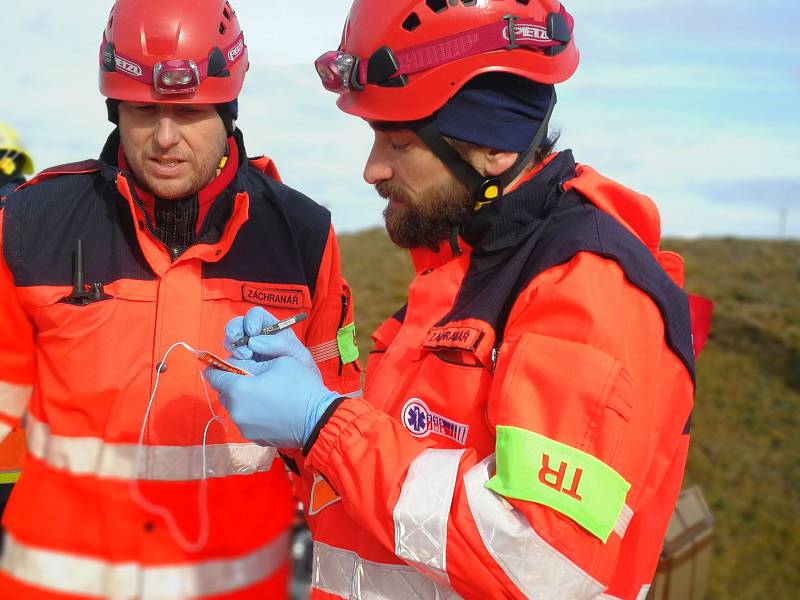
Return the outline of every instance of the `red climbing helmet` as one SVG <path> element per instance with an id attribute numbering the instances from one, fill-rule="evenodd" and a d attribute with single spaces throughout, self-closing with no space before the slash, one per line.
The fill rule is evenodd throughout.
<path id="1" fill-rule="evenodd" d="M 230 102 L 239 96 L 249 64 L 246 44 L 235 12 L 227 0 L 117 0 L 111 10 L 100 49 L 100 92 L 107 97 L 118 100 L 204 104 L 217 104 Z"/>
<path id="2" fill-rule="evenodd" d="M 580 57 L 572 36 L 573 20 L 558 0 L 367 0 L 355 0 L 346 23 L 339 51 L 327 52 L 317 60 L 316 67 L 326 89 L 339 93 L 338 106 L 345 112 L 375 121 L 412 121 L 428 117 L 439 109 L 465 84 L 478 75 L 487 72 L 506 72 L 546 84 L 565 82 L 575 71 Z"/>

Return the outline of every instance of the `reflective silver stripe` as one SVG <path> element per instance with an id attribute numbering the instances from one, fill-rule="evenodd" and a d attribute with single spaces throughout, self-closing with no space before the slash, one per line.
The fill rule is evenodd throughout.
<path id="1" fill-rule="evenodd" d="M 0 566 L 8 574 L 30 585 L 70 594 L 94 596 L 116 600 L 129 600 L 133 598 L 144 600 L 182 600 L 232 592 L 252 585 L 272 575 L 286 562 L 288 553 L 288 532 L 253 552 L 239 557 L 205 561 L 182 565 L 158 566 L 144 566 L 134 563 L 113 563 L 92 558 L 26 546 L 7 533 L 4 552 Z"/>
<path id="2" fill-rule="evenodd" d="M 94 475 L 100 478 L 164 481 L 182 481 L 203 479 L 203 446 L 146 446 L 142 448 L 137 470 L 137 444 L 115 444 L 93 437 L 71 437 L 52 434 L 48 425 L 29 416 L 26 427 L 28 448 L 30 453 L 51 466 L 78 475 Z M 215 444 L 205 446 L 206 478 L 212 478 L 251 474 L 270 470 L 277 449 L 263 447 L 245 442 L 244 444 Z"/>
<path id="3" fill-rule="evenodd" d="M 650 589 L 651 585 L 646 585 L 641 588 L 639 593 L 637 595 L 636 600 L 646 600 L 646 597 Z M 604 593 L 597 596 L 597 600 L 622 600 L 621 598 Z"/>
<path id="4" fill-rule="evenodd" d="M 349 398 L 358 398 L 362 396 L 363 396 L 363 389 L 359 389 L 354 391 L 347 394 L 343 394 L 342 397 Z"/>
<path id="5" fill-rule="evenodd" d="M 0 412 L 11 416 L 15 418 L 21 418 L 25 412 L 27 405 L 32 393 L 32 386 L 20 385 L 4 382 L 0 382 Z"/>
<path id="6" fill-rule="evenodd" d="M 484 544 L 489 553 L 522 593 L 529 597 L 553 600 L 569 599 L 573 600 L 594 598 L 604 590 L 604 586 L 583 571 L 566 557 L 546 543 L 534 530 L 524 516 L 492 491 L 484 487 L 495 470 L 495 454 L 477 464 L 465 474 L 464 481 L 469 507 Z"/>
<path id="7" fill-rule="evenodd" d="M 309 348 L 308 349 L 312 357 L 315 362 L 322 362 L 330 359 L 340 357 L 340 352 L 337 339 L 335 339 Z"/>
<path id="8" fill-rule="evenodd" d="M 626 531 L 634 514 L 632 509 L 625 503 L 614 527 L 614 531 L 620 538 L 624 537 Z"/>
<path id="9" fill-rule="evenodd" d="M 401 559 L 418 564 L 445 582 L 449 582 L 446 569 L 447 526 L 460 461 L 465 450 L 451 450 L 429 449 L 422 452 L 411 464 L 393 513 L 395 529 L 395 553 Z"/>
<path id="10" fill-rule="evenodd" d="M 320 542 L 314 542 L 313 557 L 312 586 L 324 592 L 350 600 L 376 600 L 380 599 L 405 600 L 460 600 L 459 596 L 448 587 L 427 577 L 412 567 L 406 565 L 384 564 L 364 560 L 352 551 L 335 548 Z"/>

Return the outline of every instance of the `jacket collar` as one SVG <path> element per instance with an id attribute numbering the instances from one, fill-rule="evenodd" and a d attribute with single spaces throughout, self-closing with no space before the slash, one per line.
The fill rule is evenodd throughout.
<path id="1" fill-rule="evenodd" d="M 562 183 L 575 177 L 576 165 L 571 150 L 566 150 L 557 154 L 548 162 L 529 180 L 524 182 L 507 195 L 476 213 L 473 218 L 462 227 L 460 233 L 464 240 L 477 251 L 491 252 L 516 246 L 524 238 L 528 236 L 542 220 L 553 201 L 563 193 Z"/>
<path id="2" fill-rule="evenodd" d="M 244 191 L 243 176 L 243 169 L 249 168 L 249 163 L 242 133 L 238 128 L 232 136 L 238 151 L 238 169 L 231 182 L 221 190 L 216 191 L 216 196 L 205 214 L 204 222 L 197 241 L 207 243 L 216 243 L 231 216 L 234 198 L 240 193 Z M 99 157 L 100 169 L 105 179 L 114 185 L 120 173 L 128 180 L 128 186 L 133 193 L 138 195 L 138 187 L 131 173 L 122 167 L 119 162 L 120 146 L 120 135 L 119 128 L 115 128 L 108 137 Z M 208 187 L 214 186 L 214 181 Z"/>
<path id="3" fill-rule="evenodd" d="M 439 267 L 463 254 L 468 253 L 470 249 L 462 240 L 459 240 L 459 252 L 454 253 L 453 249 L 449 240 L 445 240 L 440 243 L 436 250 L 424 247 L 413 248 L 409 250 L 416 274 L 423 274 Z"/>
<path id="4" fill-rule="evenodd" d="M 220 194 L 211 207 L 205 221 L 203 230 L 192 247 L 185 251 L 176 262 L 197 258 L 207 262 L 217 262 L 227 253 L 240 228 L 249 219 L 249 199 L 244 187 L 245 175 L 243 170 L 249 167 L 242 134 L 237 130 L 234 135 L 240 157 L 238 170 L 235 178 Z M 133 177 L 118 166 L 117 155 L 120 141 L 118 128 L 108 138 L 101 154 L 99 164 L 101 174 L 128 204 L 134 221 L 142 222 L 144 211 L 135 194 Z M 157 239 L 152 227 L 139 226 L 135 231 L 145 257 L 152 268 L 159 276 L 168 270 L 173 262 L 162 242 Z"/>
<path id="5" fill-rule="evenodd" d="M 460 252 L 467 254 L 473 251 L 488 253 L 514 247 L 540 224 L 548 207 L 548 200 L 553 200 L 563 193 L 562 184 L 575 177 L 576 165 L 571 150 L 565 150 L 549 158 L 518 184 L 516 188 L 501 199 L 477 212 L 459 231 Z M 412 248 L 410 252 L 416 274 L 420 274 L 437 268 L 457 257 L 454 253 L 449 240 L 444 240 L 435 251 L 426 247 Z"/>

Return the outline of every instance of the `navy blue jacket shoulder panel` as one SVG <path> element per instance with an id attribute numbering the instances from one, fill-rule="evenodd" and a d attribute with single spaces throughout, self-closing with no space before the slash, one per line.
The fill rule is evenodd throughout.
<path id="1" fill-rule="evenodd" d="M 242 227 L 233 245 L 223 259 L 216 263 L 204 263 L 203 268 L 204 278 L 225 278 L 258 282 L 281 282 L 308 286 L 313 297 L 321 261 L 328 241 L 331 220 L 329 211 L 299 192 L 248 166 L 239 169 L 237 184 L 249 195 L 249 219 Z"/>
<path id="2" fill-rule="evenodd" d="M 466 237 L 473 247 L 469 267 L 452 309 L 437 325 L 444 326 L 449 322 L 472 318 L 483 320 L 495 329 L 498 343 L 502 338 L 508 316 L 516 300 L 537 276 L 548 269 L 567 262 L 580 252 L 590 252 L 616 262 L 628 280 L 652 299 L 665 322 L 665 341 L 694 378 L 694 358 L 687 296 L 669 277 L 646 247 L 611 216 L 601 211 L 575 191 L 565 192 L 560 184 L 574 176 L 575 164 L 570 153 L 562 153 L 528 183 L 477 215 L 467 227 Z"/>
<path id="3" fill-rule="evenodd" d="M 115 177 L 119 170 L 111 165 L 97 162 L 98 168 L 95 172 L 68 173 L 43 179 L 15 192 L 5 210 L 3 229 L 3 251 L 18 286 L 51 285 L 69 285 L 72 280 L 72 251 L 76 239 L 82 239 L 84 251 L 84 271 L 86 280 L 107 283 L 121 278 L 146 280 L 155 278 L 140 249 L 128 203 L 116 190 Z M 330 213 L 303 195 L 245 165 L 232 184 L 237 191 L 247 192 L 249 200 L 249 219 L 241 228 L 228 253 L 218 263 L 203 263 L 203 276 L 209 278 L 226 278 L 254 282 L 306 285 L 313 294 L 330 229 Z M 215 213 L 227 219 L 230 213 L 222 210 Z M 231 202 L 230 196 L 221 197 L 220 202 Z"/>
<path id="4" fill-rule="evenodd" d="M 149 268 L 135 238 L 133 221 L 127 205 L 115 189 L 113 181 L 114 169 L 102 165 L 95 172 L 67 173 L 32 182 L 9 197 L 3 223 L 3 248 L 5 260 L 14 274 L 16 286 L 48 285 L 69 285 L 72 280 L 72 252 L 76 238 L 83 241 L 84 272 L 86 281 L 100 281 L 106 283 L 120 278 L 151 279 L 155 277 Z"/>
<path id="5" fill-rule="evenodd" d="M 85 280 L 107 283 L 123 278 L 146 280 L 155 278 L 141 251 L 129 205 L 117 190 L 116 177 L 121 171 L 116 165 L 120 136 L 116 129 L 106 142 L 100 161 L 94 160 L 49 169 L 13 195 L 5 211 L 3 234 L 3 254 L 19 286 L 50 285 L 69 285 L 72 280 L 72 249 L 77 238 L 83 240 Z M 230 218 L 235 192 L 246 192 L 249 199 L 249 218 L 241 227 L 228 252 L 219 262 L 203 264 L 203 276 L 274 284 L 287 283 L 309 286 L 312 297 L 330 232 L 330 213 L 307 197 L 267 176 L 243 160 L 232 183 L 214 202 L 197 243 L 216 243 Z M 246 156 L 242 135 L 236 134 L 241 157 Z"/>
<path id="6" fill-rule="evenodd" d="M 581 198 L 581 202 L 563 212 L 545 231 L 537 248 L 528 260 L 524 268 L 525 275 L 517 284 L 519 291 L 529 284 L 538 274 L 558 265 L 566 263 L 579 253 L 589 252 L 615 262 L 619 265 L 628 281 L 650 297 L 660 312 L 665 325 L 665 339 L 669 347 L 682 361 L 693 379 L 695 375 L 695 367 L 688 298 L 684 291 L 675 284 L 648 249 L 615 219 L 597 208 L 587 200 Z"/>

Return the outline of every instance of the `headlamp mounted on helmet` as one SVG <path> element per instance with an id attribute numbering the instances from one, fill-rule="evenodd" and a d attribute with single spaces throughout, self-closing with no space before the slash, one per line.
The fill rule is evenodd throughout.
<path id="1" fill-rule="evenodd" d="M 377 85 L 383 87 L 404 87 L 408 82 L 408 76 L 465 58 L 498 50 L 515 50 L 519 48 L 537 49 L 551 56 L 557 55 L 571 42 L 574 19 L 562 6 L 559 12 L 548 13 L 546 23 L 528 18 L 520 18 L 510 14 L 504 16 L 501 21 L 454 34 L 431 42 L 410 47 L 396 52 L 386 46 L 381 47 L 367 59 L 362 59 L 341 50 L 328 52 L 316 59 L 315 66 L 325 89 L 340 94 L 352 91 L 362 91 L 365 85 Z"/>
<path id="2" fill-rule="evenodd" d="M 192 60 L 173 60 L 157 63 L 154 67 L 154 71 L 153 80 L 155 89 L 161 94 L 190 94 L 196 92 L 200 82 L 200 74 L 197 65 Z"/>
<path id="3" fill-rule="evenodd" d="M 357 76 L 356 72 L 358 63 L 358 59 L 354 56 L 337 51 L 330 51 L 319 57 L 315 62 L 315 67 L 325 89 L 337 93 L 343 93 L 357 88 L 351 86 L 358 86 Z"/>
<path id="4" fill-rule="evenodd" d="M 151 85 L 160 95 L 190 95 L 196 93 L 201 83 L 209 77 L 225 77 L 244 54 L 245 46 L 243 32 L 225 49 L 213 48 L 207 59 L 197 63 L 187 59 L 174 59 L 156 63 L 154 66 L 142 65 L 116 51 L 113 44 L 108 42 L 104 34 L 100 59 L 102 68 L 109 72 L 116 72 L 146 85 Z"/>

